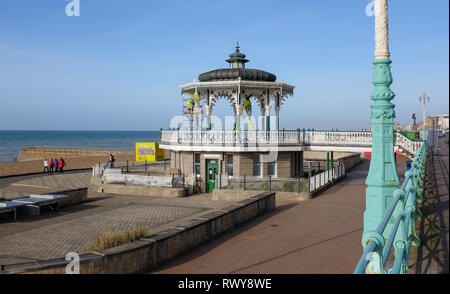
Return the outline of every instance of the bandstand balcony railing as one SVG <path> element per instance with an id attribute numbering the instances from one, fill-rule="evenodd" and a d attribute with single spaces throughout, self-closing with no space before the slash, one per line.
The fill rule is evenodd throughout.
<path id="1" fill-rule="evenodd" d="M 423 201 L 422 196 L 424 190 L 423 181 L 425 170 L 426 156 L 427 158 L 426 142 L 423 142 L 415 157 L 410 170 L 405 173 L 405 179 L 400 188 L 393 192 L 393 200 L 375 231 L 366 233 L 363 237 L 363 241 L 364 251 L 354 271 L 354 274 L 372 273 L 387 274 L 405 274 L 408 269 L 408 264 L 411 244 L 418 246 L 420 242 L 415 232 L 415 220 L 420 219 L 421 215 L 417 205 Z M 393 246 L 395 250 L 395 259 L 393 265 L 390 269 L 385 270 L 386 264 Z M 389 221 L 394 224 L 391 232 L 387 240 L 382 236 Z"/>
<path id="2" fill-rule="evenodd" d="M 161 142 L 171 144 L 215 145 L 216 144 L 220 145 L 227 144 L 294 144 L 316 145 L 331 146 L 349 146 L 370 147 L 372 144 L 372 135 L 370 131 L 349 131 L 303 130 L 299 129 L 295 130 L 281 130 L 261 131 L 241 130 L 237 132 L 233 130 L 181 130 L 162 130 L 161 138 Z M 422 144 L 422 142 L 413 141 L 397 131 L 396 136 L 395 144 L 397 148 L 415 155 Z"/>

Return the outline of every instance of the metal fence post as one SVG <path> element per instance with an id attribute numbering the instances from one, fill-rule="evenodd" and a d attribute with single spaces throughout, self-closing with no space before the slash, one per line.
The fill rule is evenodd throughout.
<path id="1" fill-rule="evenodd" d="M 329 152 L 327 152 L 326 167 L 327 170 L 329 170 Z"/>
<path id="2" fill-rule="evenodd" d="M 332 170 L 332 177 L 334 177 L 334 153 L 335 152 L 331 151 L 331 165 L 330 163 Z"/>
<path id="3" fill-rule="evenodd" d="M 128 161 L 127 159 L 127 166 L 126 164 L 127 170 L 126 168 L 127 175 L 129 171 L 129 166 Z"/>
<path id="4" fill-rule="evenodd" d="M 269 192 L 271 192 L 271 176 L 269 176 Z"/>
<path id="5" fill-rule="evenodd" d="M 316 176 L 314 176 L 314 190 L 316 187 Z"/>
<path id="6" fill-rule="evenodd" d="M 301 191 L 301 186 L 300 188 L 301 183 L 300 178 L 297 178 L 298 187 L 297 188 L 297 193 L 300 193 Z"/>
<path id="7" fill-rule="evenodd" d="M 243 186 L 245 192 L 246 190 L 246 175 L 244 175 L 244 185 Z"/>
<path id="8" fill-rule="evenodd" d="M 174 174 L 172 174 L 172 188 L 174 188 Z"/>
<path id="9" fill-rule="evenodd" d="M 221 188 L 221 184 L 222 180 L 221 182 L 222 175 L 220 174 L 219 174 L 219 191 Z"/>
<path id="10" fill-rule="evenodd" d="M 145 159 L 145 171 L 147 171 L 147 161 Z"/>

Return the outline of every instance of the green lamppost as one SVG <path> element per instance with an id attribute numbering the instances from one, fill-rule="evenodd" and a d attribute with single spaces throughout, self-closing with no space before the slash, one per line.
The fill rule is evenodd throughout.
<path id="1" fill-rule="evenodd" d="M 390 102 L 396 96 L 389 88 L 392 83 L 392 77 L 390 69 L 391 59 L 390 61 L 388 26 L 388 0 L 375 0 L 374 8 L 375 14 L 375 55 L 373 79 L 372 82 L 375 88 L 370 97 L 374 101 L 371 107 L 372 143 L 372 153 L 369 171 L 366 181 L 366 209 L 364 213 L 364 232 L 363 239 L 368 232 L 375 231 L 383 217 L 393 198 L 393 191 L 398 188 L 399 182 L 399 178 L 397 173 L 395 156 L 393 147 L 395 138 L 394 131 L 395 105 Z M 384 239 L 387 239 L 394 224 L 389 223 L 386 228 L 383 234 Z"/>

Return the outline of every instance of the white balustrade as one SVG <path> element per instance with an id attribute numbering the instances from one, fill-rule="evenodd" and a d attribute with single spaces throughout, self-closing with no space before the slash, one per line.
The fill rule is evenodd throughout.
<path id="1" fill-rule="evenodd" d="M 370 147 L 372 144 L 372 135 L 370 131 L 306 131 L 301 130 L 291 131 L 258 131 L 242 130 L 238 131 L 230 130 L 169 130 L 162 130 L 161 142 L 168 144 L 218 145 L 241 144 L 283 144 L 294 145 L 301 144 L 315 146 L 313 145 L 329 146 Z M 401 134 L 396 132 L 396 140 L 395 144 L 397 148 L 400 148 L 414 155 L 418 150 L 422 143 L 413 141 Z"/>

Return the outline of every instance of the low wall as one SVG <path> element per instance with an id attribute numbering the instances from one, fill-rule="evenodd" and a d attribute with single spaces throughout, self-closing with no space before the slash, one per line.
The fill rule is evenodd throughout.
<path id="1" fill-rule="evenodd" d="M 361 158 L 360 154 L 354 154 L 338 159 L 341 162 L 345 164 L 345 168 L 346 172 L 350 170 L 356 165 L 360 163 L 362 159 Z"/>
<path id="2" fill-rule="evenodd" d="M 134 186 L 127 186 L 111 184 L 104 184 L 99 187 L 99 193 L 110 194 L 126 195 L 143 196 L 171 197 L 184 197 L 188 195 L 187 190 L 188 189 L 178 188 L 154 187 Z"/>
<path id="3" fill-rule="evenodd" d="M 358 153 L 348 153 L 349 155 L 339 157 L 339 158 L 334 157 L 334 164 L 336 167 L 337 163 L 344 163 L 345 165 L 345 170 L 348 171 L 361 162 L 361 155 Z M 305 157 L 305 160 L 315 161 L 316 166 L 319 162 L 321 166 L 325 168 L 326 166 L 326 157 L 325 159 L 321 158 L 315 158 L 317 159 L 312 158 L 308 158 L 307 160 Z"/>
<path id="4" fill-rule="evenodd" d="M 327 154 L 327 152 L 325 151 L 303 151 L 304 159 L 307 160 L 326 160 Z M 359 156 L 359 153 L 346 152 L 342 152 L 334 151 L 333 154 L 333 156 L 335 160 L 352 155 L 358 154 Z"/>
<path id="5" fill-rule="evenodd" d="M 2 162 L 0 162 L 0 177 L 8 177 L 21 175 L 36 174 L 42 173 L 43 169 L 43 160 L 35 160 L 31 161 Z M 92 165 L 100 163 L 104 164 L 110 159 L 106 156 L 102 157 L 79 157 L 65 158 L 66 165 L 64 168 L 65 171 L 74 170 L 92 169 Z M 116 161 L 134 160 L 134 155 L 129 156 L 117 156 Z"/>
<path id="6" fill-rule="evenodd" d="M 57 158 L 64 157 L 62 158 L 75 157 L 105 157 L 109 158 L 110 153 L 114 155 L 115 157 L 120 156 L 134 156 L 135 153 L 132 151 L 125 151 L 103 150 L 88 150 L 78 149 L 56 148 L 25 148 L 20 151 L 17 161 L 42 160 L 52 158 Z"/>
<path id="7" fill-rule="evenodd" d="M 106 163 L 109 159 L 109 154 L 114 154 L 117 163 L 119 157 L 127 157 L 134 161 L 135 155 L 135 151 L 105 150 L 93 150 L 81 149 L 59 148 L 23 148 L 19 153 L 18 161 L 42 160 L 52 158 L 57 158 L 64 157 L 62 158 L 79 157 L 103 157 L 107 158 Z M 170 159 L 170 152 L 165 151 L 165 159 Z"/>
<path id="8" fill-rule="evenodd" d="M 246 190 L 246 191 L 234 189 L 214 189 L 212 197 L 213 200 L 237 201 L 251 197 L 258 194 L 262 191 L 252 190 Z M 275 191 L 277 200 L 290 201 L 301 201 L 306 200 L 312 198 L 308 192 L 295 193 L 291 192 L 281 192 Z"/>
<path id="9" fill-rule="evenodd" d="M 69 197 L 60 200 L 59 205 L 61 207 L 73 205 L 81 203 L 86 201 L 88 197 L 88 189 L 87 187 L 85 188 L 80 188 L 71 190 L 59 191 L 58 190 L 57 194 L 64 195 L 68 195 Z"/>
<path id="10" fill-rule="evenodd" d="M 84 254 L 80 254 L 80 274 L 126 274 L 146 272 L 200 244 L 221 234 L 228 231 L 234 227 L 268 211 L 275 209 L 275 193 L 262 193 L 224 208 L 210 212 L 190 220 L 183 224 L 177 225 L 168 229 L 140 239 L 134 242 L 99 252 Z M 11 265 L 1 265 L 0 273 L 25 273 L 48 274 L 64 274 L 69 261 L 64 258 Z"/>
<path id="11" fill-rule="evenodd" d="M 136 196 L 146 196 L 169 197 L 183 197 L 188 196 L 188 189 L 178 188 L 156 187 L 134 186 L 129 186 L 114 184 L 103 184 L 101 179 L 93 177 L 92 176 L 90 182 L 94 185 L 99 187 L 98 192 L 105 194 L 131 195 Z"/>

